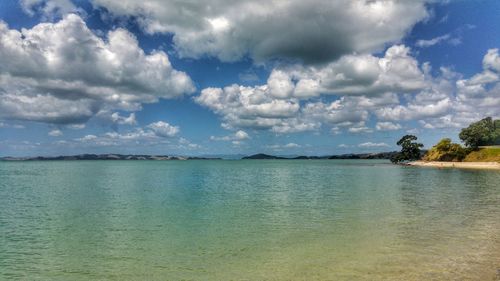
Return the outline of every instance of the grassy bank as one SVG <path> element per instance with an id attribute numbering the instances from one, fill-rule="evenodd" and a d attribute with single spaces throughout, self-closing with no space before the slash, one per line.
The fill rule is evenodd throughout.
<path id="1" fill-rule="evenodd" d="M 479 150 L 473 151 L 466 156 L 463 160 L 463 162 L 500 162 L 500 146 L 493 146 L 495 147 L 490 147 L 480 148 Z"/>

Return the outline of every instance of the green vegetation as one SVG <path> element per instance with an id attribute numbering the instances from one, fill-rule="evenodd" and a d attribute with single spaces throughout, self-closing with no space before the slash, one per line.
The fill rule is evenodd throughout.
<path id="1" fill-rule="evenodd" d="M 395 155 L 391 158 L 391 162 L 398 163 L 407 161 L 411 161 L 420 159 L 421 155 L 420 149 L 424 145 L 421 143 L 416 143 L 417 137 L 413 135 L 404 135 L 397 143 L 397 145 L 402 147 L 401 152 Z"/>
<path id="2" fill-rule="evenodd" d="M 464 142 L 466 146 L 472 148 L 476 148 L 480 146 L 495 145 L 500 145 L 500 120 L 493 120 L 490 116 L 477 122 L 471 124 L 466 128 L 462 129 L 459 135 L 460 139 Z"/>
<path id="3" fill-rule="evenodd" d="M 485 147 L 487 148 L 482 148 L 475 151 L 470 152 L 465 158 L 463 161 L 466 162 L 499 162 L 500 164 L 500 147 Z"/>
<path id="4" fill-rule="evenodd" d="M 453 143 L 450 138 L 444 138 L 437 144 L 427 151 L 422 160 L 428 161 L 467 162 L 500 162 L 500 119 L 496 120 L 490 117 L 488 117 L 473 123 L 461 130 L 459 137 L 464 143 L 466 148 L 457 143 Z M 403 148 L 401 151 L 390 159 L 394 163 L 417 160 L 421 158 L 421 153 L 420 149 L 423 145 L 415 142 L 418 137 L 411 135 L 406 135 L 396 143 Z"/>
<path id="5" fill-rule="evenodd" d="M 454 161 L 452 162 L 462 161 L 467 155 L 467 149 L 463 148 L 460 144 L 454 143 L 448 138 L 443 139 L 436 145 L 429 150 L 423 158 L 423 160 L 428 161 Z"/>

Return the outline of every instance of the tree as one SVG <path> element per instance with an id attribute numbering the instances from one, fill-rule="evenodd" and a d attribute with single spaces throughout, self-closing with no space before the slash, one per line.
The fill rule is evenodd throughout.
<path id="1" fill-rule="evenodd" d="M 467 150 L 463 148 L 460 144 L 450 142 L 452 140 L 448 138 L 444 138 L 437 144 L 430 149 L 426 154 L 423 159 L 427 161 L 462 161 L 467 155 Z"/>
<path id="2" fill-rule="evenodd" d="M 472 123 L 466 128 L 462 129 L 459 135 L 460 139 L 464 142 L 466 146 L 474 149 L 479 146 L 492 145 L 500 144 L 500 120 L 493 120 L 490 116 L 477 122 Z"/>
<path id="3" fill-rule="evenodd" d="M 399 163 L 399 162 L 416 160 L 420 159 L 421 152 L 420 150 L 423 146 L 423 144 L 415 142 L 413 142 L 417 140 L 417 137 L 413 135 L 404 135 L 397 143 L 397 145 L 402 147 L 401 152 L 392 157 L 391 160 L 394 163 Z"/>

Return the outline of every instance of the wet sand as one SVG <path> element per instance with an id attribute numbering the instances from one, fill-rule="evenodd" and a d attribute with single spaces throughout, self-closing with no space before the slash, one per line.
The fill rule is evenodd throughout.
<path id="1" fill-rule="evenodd" d="M 478 169 L 500 170 L 500 163 L 496 162 L 451 162 L 431 161 L 414 161 L 407 164 L 413 166 L 433 167 L 442 168 L 457 168 Z"/>

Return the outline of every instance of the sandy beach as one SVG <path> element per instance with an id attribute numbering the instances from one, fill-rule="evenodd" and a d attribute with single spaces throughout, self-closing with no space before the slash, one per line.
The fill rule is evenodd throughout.
<path id="1" fill-rule="evenodd" d="M 500 163 L 496 162 L 451 162 L 431 161 L 414 161 L 407 164 L 413 166 L 431 167 L 444 168 L 456 168 L 477 169 L 481 169 L 500 170 Z"/>

